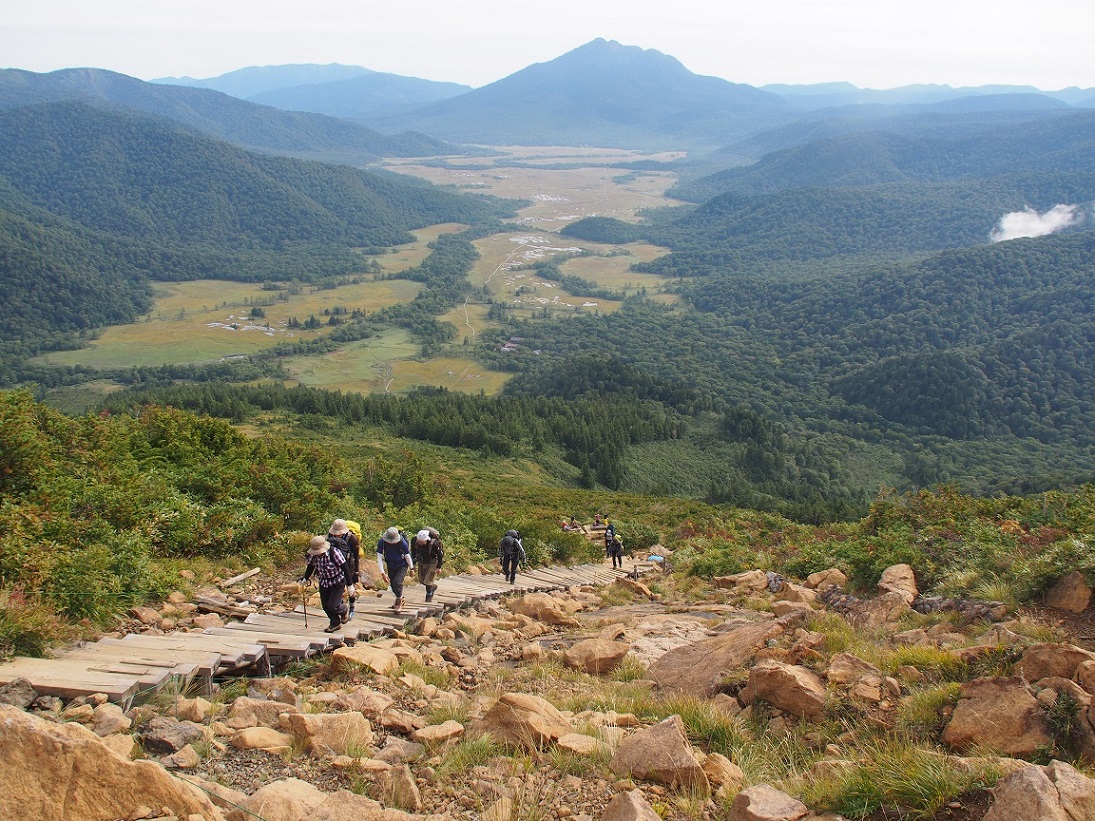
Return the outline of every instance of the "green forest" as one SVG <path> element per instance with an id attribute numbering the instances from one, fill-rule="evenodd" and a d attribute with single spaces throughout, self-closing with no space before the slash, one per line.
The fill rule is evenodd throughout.
<path id="1" fill-rule="evenodd" d="M 632 268 L 670 277 L 666 290 L 683 300 L 670 307 L 653 295 L 628 297 L 617 312 L 516 320 L 501 304 L 490 305 L 491 328 L 470 342 L 439 317 L 466 300 L 490 301 L 468 278 L 478 254 L 472 242 L 503 230 L 520 203 L 471 196 L 394 176 L 243 151 L 158 118 L 69 101 L 0 110 L 0 278 L 10 296 L 0 308 L 0 386 L 30 386 L 39 393 L 104 377 L 129 388 L 98 405 L 117 412 L 153 401 L 239 422 L 277 412 L 308 428 L 377 426 L 388 436 L 500 459 L 528 459 L 560 486 L 677 496 L 770 511 L 801 522 L 849 521 L 862 516 L 880 488 L 913 489 L 947 483 L 974 495 L 1027 493 L 1081 486 L 1095 476 L 1095 405 L 1091 326 L 1095 248 L 1087 216 L 1060 234 L 991 244 L 988 237 L 1004 212 L 1091 201 L 1095 189 L 1086 114 L 1046 118 L 1024 130 L 999 128 L 953 138 L 859 133 L 819 140 L 769 155 L 755 165 L 682 181 L 681 195 L 704 195 L 697 205 L 647 212 L 638 224 L 600 216 L 575 220 L 561 234 L 619 247 L 641 240 L 666 246 L 672 253 Z M 289 342 L 232 363 L 97 370 L 46 366 L 32 359 L 41 352 L 77 346 L 104 325 L 131 321 L 149 309 L 154 281 L 196 278 L 329 283 L 367 271 L 369 254 L 406 240 L 409 230 L 441 221 L 471 226 L 433 241 L 424 261 L 395 275 L 424 285 L 411 302 L 343 317 L 321 338 Z M 402 398 L 353 396 L 284 388 L 287 358 L 330 353 L 394 327 L 409 331 L 422 359 L 456 353 L 513 375 L 500 397 L 469 396 L 427 389 Z M 581 298 L 622 300 L 623 295 L 553 258 L 530 264 L 536 275 Z M 515 352 L 498 350 L 510 337 L 523 340 Z"/>

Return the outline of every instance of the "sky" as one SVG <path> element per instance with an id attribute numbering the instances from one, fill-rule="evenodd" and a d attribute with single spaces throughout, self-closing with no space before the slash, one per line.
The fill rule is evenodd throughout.
<path id="1" fill-rule="evenodd" d="M 338 63 L 409 76 L 481 87 L 537 62 L 547 62 L 598 37 L 673 55 L 693 72 L 751 85 L 848 81 L 860 87 L 881 89 L 924 83 L 969 86 L 1008 84 L 1055 90 L 1071 86 L 1095 87 L 1095 63 L 1091 41 L 1095 31 L 1095 4 L 1089 0 L 758 0 L 554 0 L 542 3 L 493 0 L 215 0 L 168 3 L 157 0 L 39 0 L 7 3 L 0 10 L 0 66 L 42 72 L 74 67 L 106 68 L 146 80 L 170 76 L 213 77 L 247 66 Z"/>

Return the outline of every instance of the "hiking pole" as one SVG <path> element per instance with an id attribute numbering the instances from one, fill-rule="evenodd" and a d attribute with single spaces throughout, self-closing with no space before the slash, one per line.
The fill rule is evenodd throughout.
<path id="1" fill-rule="evenodd" d="M 301 587 L 302 602 L 304 614 L 304 625 L 307 630 L 308 627 L 308 622 L 307 599 L 306 586 L 302 584 Z"/>

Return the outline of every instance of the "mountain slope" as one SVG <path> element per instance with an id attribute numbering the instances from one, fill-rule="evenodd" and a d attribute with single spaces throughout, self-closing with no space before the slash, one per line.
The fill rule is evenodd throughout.
<path id="1" fill-rule="evenodd" d="M 675 59 L 662 53 L 598 39 L 546 63 L 535 64 L 489 85 L 401 116 L 377 120 L 376 127 L 419 129 L 450 140 L 499 144 L 591 144 L 645 147 L 690 144 L 718 145 L 732 135 L 778 119 L 787 107 L 779 97 L 747 86 L 691 73 Z"/>
<path id="2" fill-rule="evenodd" d="M 386 73 L 375 72 L 343 80 L 281 88 L 259 93 L 248 98 L 253 102 L 285 110 L 310 112 L 367 123 L 377 118 L 451 98 L 470 91 L 471 87 L 454 83 L 441 83 Z"/>
<path id="3" fill-rule="evenodd" d="M 251 153 L 193 133 L 161 118 L 107 110 L 82 103 L 62 102 L 0 111 L 0 288 L 6 297 L 0 303 L 0 339 L 23 339 L 51 331 L 74 331 L 129 320 L 147 307 L 148 279 L 296 279 L 311 281 L 361 270 L 362 259 L 356 248 L 409 241 L 408 230 L 442 222 L 482 222 L 510 212 L 501 201 L 449 192 L 424 184 L 350 168 Z"/>
<path id="4" fill-rule="evenodd" d="M 1095 169 L 1095 112 L 1084 111 L 1003 127 L 984 128 L 975 134 L 952 138 L 865 131 L 818 139 L 803 145 L 770 153 L 751 166 L 728 169 L 678 186 L 673 195 L 700 202 L 725 191 L 758 193 L 808 187 L 840 187 L 897 182 L 932 182 L 1030 172 L 1083 171 Z"/>
<path id="5" fill-rule="evenodd" d="M 178 87 L 147 83 L 121 74 L 97 69 L 70 69 L 43 74 L 12 69 L 0 70 L 0 109 L 49 102 L 72 100 L 111 105 L 165 117 L 207 135 L 248 149 L 330 161 L 369 162 L 383 156 L 424 156 L 462 152 L 456 148 L 420 134 L 384 135 L 360 125 L 317 114 L 287 112 L 237 99 L 208 89 Z"/>
<path id="6" fill-rule="evenodd" d="M 170 77 L 158 78 L 151 81 L 156 84 L 184 86 L 210 89 L 242 99 L 248 99 L 263 93 L 294 87 L 339 81 L 370 74 L 370 70 L 360 66 L 350 66 L 338 64 L 289 64 L 282 65 L 246 67 L 214 77 L 202 79 L 187 77 Z"/>

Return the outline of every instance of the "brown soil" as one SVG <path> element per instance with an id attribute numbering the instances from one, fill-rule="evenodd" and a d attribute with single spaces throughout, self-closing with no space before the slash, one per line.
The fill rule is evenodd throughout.
<path id="1" fill-rule="evenodd" d="M 992 794 L 987 790 L 971 790 L 949 801 L 937 812 L 930 816 L 915 816 L 894 808 L 878 810 L 864 817 L 863 821 L 935 821 L 981 821 L 990 808 L 993 801 Z"/>

